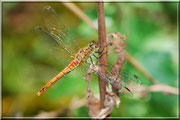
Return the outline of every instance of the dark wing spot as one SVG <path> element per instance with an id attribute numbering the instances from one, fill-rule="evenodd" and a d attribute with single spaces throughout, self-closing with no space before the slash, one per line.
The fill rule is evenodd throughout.
<path id="1" fill-rule="evenodd" d="M 129 88 L 125 87 L 124 87 L 127 91 L 131 93 L 131 90 Z"/>
<path id="2" fill-rule="evenodd" d="M 139 77 L 135 75 L 133 76 L 137 79 L 139 79 Z"/>

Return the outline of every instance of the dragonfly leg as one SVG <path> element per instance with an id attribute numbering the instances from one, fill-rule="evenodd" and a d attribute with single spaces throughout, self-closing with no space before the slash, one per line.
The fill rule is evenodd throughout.
<path id="1" fill-rule="evenodd" d="M 102 53 L 98 58 L 94 53 L 93 56 L 97 59 L 98 59 L 102 57 L 103 55 L 109 53 L 107 51 L 104 53 L 100 52 Z"/>
<path id="2" fill-rule="evenodd" d="M 93 55 L 96 59 L 100 59 L 99 58 L 103 56 L 101 55 L 107 54 L 107 52 L 102 54 L 98 57 L 97 56 L 93 54 Z M 92 61 L 92 57 L 90 57 L 91 61 L 92 64 L 93 62 Z M 105 65 L 101 64 L 101 66 L 103 66 L 108 67 Z"/>
<path id="3" fill-rule="evenodd" d="M 104 53 L 100 54 L 100 56 L 98 58 L 94 53 L 93 56 L 97 59 L 98 59 L 102 57 L 103 55 L 109 53 L 107 51 Z M 92 59 L 92 58 L 91 57 L 91 59 Z"/>
<path id="4" fill-rule="evenodd" d="M 105 45 L 101 51 L 99 50 L 94 52 L 96 53 L 100 53 L 101 54 L 104 50 L 105 46 L 106 48 L 110 43 L 110 41 L 107 45 L 106 43 L 106 46 Z"/>
<path id="5" fill-rule="evenodd" d="M 109 43 L 107 44 L 106 45 L 106 46 L 105 45 L 101 51 L 100 50 L 96 51 L 95 52 L 95 53 L 99 53 L 100 55 L 101 56 L 97 57 L 93 54 L 93 56 L 97 59 L 101 58 L 103 55 L 108 53 L 108 52 L 107 50 L 104 54 L 103 52 L 105 47 L 107 47 L 107 46 L 111 44 Z"/>
<path id="6" fill-rule="evenodd" d="M 100 52 L 100 50 L 94 52 L 96 53 L 100 53 L 100 54 L 105 50 L 103 49 L 107 46 L 103 47 L 103 48 Z"/>
<path id="7" fill-rule="evenodd" d="M 93 56 L 97 59 L 99 59 L 94 53 Z"/>
<path id="8" fill-rule="evenodd" d="M 93 62 L 93 60 L 91 56 L 90 55 L 91 65 L 92 63 L 94 67 L 95 66 Z M 93 53 L 93 55 L 94 55 L 94 54 Z"/>
<path id="9" fill-rule="evenodd" d="M 101 58 L 103 55 L 108 53 L 108 51 L 106 51 L 106 52 L 101 54 L 98 58 Z"/>

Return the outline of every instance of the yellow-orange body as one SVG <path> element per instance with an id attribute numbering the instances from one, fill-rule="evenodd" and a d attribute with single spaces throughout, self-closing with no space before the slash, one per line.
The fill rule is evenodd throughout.
<path id="1" fill-rule="evenodd" d="M 63 70 L 56 76 L 51 80 L 39 91 L 37 93 L 38 97 L 40 95 L 46 90 L 53 84 L 58 80 L 73 70 L 81 64 L 85 62 L 91 55 L 92 54 L 94 53 L 97 47 L 97 42 L 93 41 L 91 41 L 88 46 L 84 48 L 79 50 L 77 54 L 74 55 L 74 60 Z"/>

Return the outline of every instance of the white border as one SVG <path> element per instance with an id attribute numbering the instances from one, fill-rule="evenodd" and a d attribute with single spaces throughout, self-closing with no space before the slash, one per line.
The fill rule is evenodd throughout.
<path id="1" fill-rule="evenodd" d="M 179 0 L 86 0 L 88 1 L 84 0 L 37 0 L 39 1 L 35 0 L 27 0 L 29 1 L 21 0 L 0 0 L 3 2 L 96 2 L 100 1 L 107 2 L 179 2 Z"/>
<path id="2" fill-rule="evenodd" d="M 1 8 L 0 16 L 2 17 L 2 2 L 96 2 L 101 0 L 91 0 L 86 1 L 82 0 L 38 0 L 40 1 L 35 0 L 31 0 L 27 1 L 23 0 L 1 0 L 0 3 L 0 10 Z M 0 118 L 10 119 L 14 118 L 15 119 L 36 119 L 36 118 L 40 119 L 44 119 L 59 118 L 66 118 L 64 119 L 73 118 L 88 118 L 93 119 L 90 117 L 3 117 L 2 114 L 2 105 L 1 103 L 3 102 L 1 101 L 0 106 Z M 102 0 L 104 2 L 178 2 L 180 1 L 178 0 Z M 0 46 L 0 63 L 1 61 L 0 65 L 1 69 L 2 70 L 2 53 L 1 55 L 2 51 L 2 18 L 0 20 L 0 37 L 1 35 L 0 41 L 1 39 Z M 148 118 L 146 119 L 151 118 L 179 118 L 179 107 L 178 108 L 177 106 L 177 117 L 109 117 L 112 118 Z M 179 27 L 178 19 L 179 21 L 179 15 L 178 17 L 179 13 L 179 3 L 177 5 L 177 10 L 178 8 L 177 13 L 177 38 L 179 39 L 179 30 L 178 25 Z M 2 101 L 2 98 L 2 85 L 0 85 L 0 91 L 1 89 L 0 96 L 0 97 Z M 1 72 L 0 75 L 1 79 L 1 83 L 2 83 L 2 71 Z M 177 103 L 178 105 L 179 106 L 179 97 L 177 97 L 177 101 L 178 103 Z M 179 52 L 178 54 L 178 65 L 179 67 Z M 178 85 L 177 83 L 178 89 L 179 87 L 179 81 L 177 80 Z M 178 40 L 178 44 L 177 45 L 179 50 L 179 42 Z M 179 73 L 179 71 L 178 66 L 177 68 L 177 72 Z M 177 78 L 179 78 L 179 74 L 178 75 L 177 73 Z M 98 119 L 97 117 L 96 119 Z"/>

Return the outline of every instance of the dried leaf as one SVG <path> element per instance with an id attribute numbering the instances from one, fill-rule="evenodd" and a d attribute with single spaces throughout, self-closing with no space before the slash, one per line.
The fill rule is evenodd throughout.
<path id="1" fill-rule="evenodd" d="M 122 35 L 118 32 L 114 32 L 116 33 L 107 34 L 106 40 L 108 45 L 110 41 L 111 44 L 109 48 L 108 53 L 109 54 L 111 53 L 109 52 L 113 49 L 111 48 L 114 47 L 114 51 L 117 53 L 119 53 L 124 50 L 125 46 L 124 40 L 126 39 L 125 35 Z M 112 37 L 113 37 L 113 39 L 109 38 Z"/>
<path id="2" fill-rule="evenodd" d="M 96 117 L 100 111 L 100 103 L 98 99 L 96 98 L 91 90 L 88 90 L 87 99 L 87 104 L 89 116 L 94 117 Z"/>
<path id="3" fill-rule="evenodd" d="M 113 108 L 113 107 L 115 104 L 117 108 L 119 108 L 120 100 L 118 96 L 113 92 L 109 92 L 111 93 L 106 94 L 105 103 L 104 101 L 105 108 L 101 109 L 101 110 L 97 116 L 95 117 L 100 117 L 102 120 L 104 118 L 112 112 Z"/>

